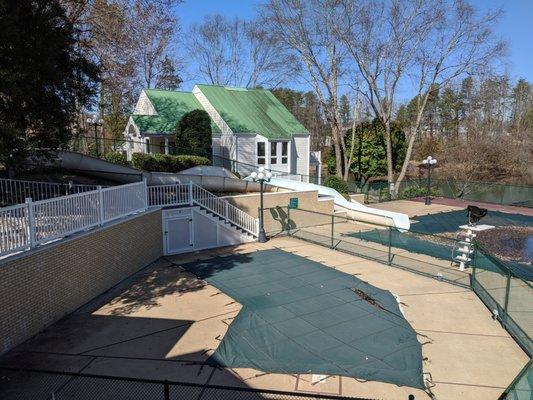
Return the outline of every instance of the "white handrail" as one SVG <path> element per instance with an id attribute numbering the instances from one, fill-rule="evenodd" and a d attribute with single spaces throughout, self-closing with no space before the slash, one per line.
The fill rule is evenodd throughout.
<path id="1" fill-rule="evenodd" d="M 258 235 L 256 219 L 228 202 L 227 200 L 219 198 L 210 192 L 195 184 L 191 184 L 193 196 L 193 202 L 223 218 L 233 224 L 255 236 Z"/>
<path id="2" fill-rule="evenodd" d="M 33 202 L 31 198 L 27 199 L 26 203 L 10 207 L 0 208 L 0 254 L 2 255 L 34 247 L 40 244 L 70 235 L 147 209 L 146 182 L 145 181 L 102 189 L 100 186 L 97 190 Z"/>
<path id="3" fill-rule="evenodd" d="M 30 197 L 35 201 L 58 197 L 77 193 L 81 193 L 98 189 L 96 185 L 91 185 L 67 183 L 60 183 L 11 179 L 0 178 L 0 204 L 19 204 L 24 202 L 26 198 Z"/>
<path id="4" fill-rule="evenodd" d="M 180 206 L 178 205 L 197 205 L 211 212 L 232 224 L 242 229 L 255 236 L 258 236 L 257 219 L 248 214 L 231 204 L 226 200 L 218 197 L 212 193 L 191 182 L 187 184 L 161 185 L 153 186 L 148 186 L 148 202 L 151 207 Z"/>

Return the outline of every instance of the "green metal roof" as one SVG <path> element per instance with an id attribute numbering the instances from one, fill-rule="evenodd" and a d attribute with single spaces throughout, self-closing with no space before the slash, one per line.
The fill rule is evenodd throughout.
<path id="1" fill-rule="evenodd" d="M 271 139 L 290 139 L 293 134 L 308 133 L 307 129 L 302 125 L 295 118 L 270 91 L 261 89 L 248 89 L 206 85 L 196 85 L 202 92 L 234 133 L 256 133 Z"/>
<path id="2" fill-rule="evenodd" d="M 142 134 L 165 134 L 174 133 L 177 125 L 183 116 L 187 113 L 197 109 L 202 110 L 204 109 L 191 92 L 185 92 L 151 89 L 145 89 L 144 91 L 155 109 L 158 115 L 132 115 L 132 119 L 139 129 Z M 211 120 L 212 133 L 220 133 L 220 129 Z"/>

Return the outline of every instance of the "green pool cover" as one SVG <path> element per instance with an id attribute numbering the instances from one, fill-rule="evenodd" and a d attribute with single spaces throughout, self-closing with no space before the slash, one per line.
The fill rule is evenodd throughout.
<path id="1" fill-rule="evenodd" d="M 378 381 L 423 389 L 422 358 L 421 345 L 417 339 L 417 334 L 403 316 L 395 298 L 390 292 L 374 287 L 355 277 L 291 253 L 273 249 L 247 254 L 220 257 L 188 264 L 183 266 L 243 305 L 217 349 L 207 362 L 226 367 L 247 367 L 274 373 L 306 373 L 348 376 L 365 380 Z"/>

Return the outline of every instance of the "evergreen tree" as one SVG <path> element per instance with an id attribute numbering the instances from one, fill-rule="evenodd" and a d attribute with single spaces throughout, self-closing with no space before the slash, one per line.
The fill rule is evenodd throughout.
<path id="1" fill-rule="evenodd" d="M 371 122 L 363 122 L 357 125 L 356 130 L 353 160 L 349 170 L 355 175 L 357 179 L 365 181 L 370 177 L 385 176 L 387 172 L 386 145 L 384 139 L 384 128 L 382 124 L 379 120 L 375 119 Z M 393 164 L 395 172 L 400 169 L 405 157 L 406 147 L 405 135 L 399 123 L 394 122 L 391 124 L 392 142 Z M 333 152 L 331 152 L 327 160 L 328 169 L 330 173 L 335 173 L 335 161 Z M 346 142 L 346 149 L 351 149 L 351 128 L 344 137 Z"/>
<path id="2" fill-rule="evenodd" d="M 69 139 L 70 127 L 76 112 L 80 107 L 89 103 L 94 93 L 94 84 L 98 74 L 97 66 L 88 60 L 76 44 L 78 33 L 58 1 L 42 0 L 25 1 L 13 0 L 1 0 L 0 5 L 0 94 L 0 162 L 10 168 L 15 166 L 24 158 L 26 151 L 32 148 L 57 148 L 65 145 Z"/>
<path id="3" fill-rule="evenodd" d="M 171 90 L 177 90 L 180 86 L 183 81 L 177 72 L 173 61 L 166 55 L 161 64 L 161 72 L 159 76 L 157 81 L 156 88 L 160 89 Z"/>
<path id="4" fill-rule="evenodd" d="M 339 110 L 341 121 L 344 125 L 349 123 L 351 118 L 350 117 L 351 112 L 350 107 L 350 103 L 348 98 L 345 93 L 340 97 L 339 104 Z"/>
<path id="5" fill-rule="evenodd" d="M 193 110 L 182 117 L 176 129 L 176 145 L 184 154 L 204 156 L 211 156 L 212 140 L 211 120 L 207 112 L 203 110 Z"/>

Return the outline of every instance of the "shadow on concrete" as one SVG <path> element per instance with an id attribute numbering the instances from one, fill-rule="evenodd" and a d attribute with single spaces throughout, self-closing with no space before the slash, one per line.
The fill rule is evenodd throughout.
<path id="1" fill-rule="evenodd" d="M 150 308 L 158 306 L 158 301 L 161 297 L 178 293 L 200 290 L 205 286 L 204 282 L 200 281 L 193 276 L 172 265 L 171 266 L 151 268 L 141 274 L 137 275 L 135 279 L 130 286 L 109 302 L 113 309 L 110 314 L 117 315 L 127 315 L 136 311 L 141 308 Z"/>
<path id="2" fill-rule="evenodd" d="M 269 209 L 269 211 L 273 220 L 279 223 L 281 231 L 286 231 L 296 229 L 296 225 L 294 221 L 290 219 L 286 211 L 280 206 L 278 206 Z"/>

